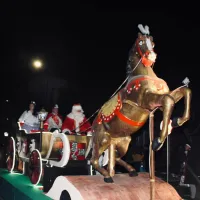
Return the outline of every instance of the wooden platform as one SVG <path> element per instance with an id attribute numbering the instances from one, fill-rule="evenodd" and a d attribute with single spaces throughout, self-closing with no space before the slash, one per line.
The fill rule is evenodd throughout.
<path id="1" fill-rule="evenodd" d="M 183 200 L 172 186 L 158 178 L 156 178 L 156 182 L 150 183 L 149 178 L 149 173 L 140 173 L 138 177 L 129 177 L 128 174 L 119 174 L 115 175 L 114 179 L 114 183 L 104 183 L 103 177 L 99 175 L 95 176 L 59 176 L 55 181 L 51 189 L 46 195 L 52 198 L 52 199 L 59 200 L 61 195 L 62 191 L 66 190 L 70 196 L 69 200 L 123 200 L 121 199 L 128 200 Z"/>

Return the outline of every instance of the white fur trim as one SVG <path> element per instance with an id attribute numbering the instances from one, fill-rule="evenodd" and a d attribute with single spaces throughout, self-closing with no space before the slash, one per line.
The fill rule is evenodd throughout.
<path id="1" fill-rule="evenodd" d="M 76 127 L 75 132 L 78 133 L 80 132 L 80 126 L 79 128 L 80 124 L 79 121 L 75 120 L 75 129 Z"/>
<path id="2" fill-rule="evenodd" d="M 72 112 L 75 111 L 79 110 L 83 111 L 82 106 L 80 105 L 74 105 L 72 108 Z"/>
<path id="3" fill-rule="evenodd" d="M 64 134 L 67 130 L 71 135 L 71 131 L 68 129 L 63 129 L 62 131 Z"/>
<path id="4" fill-rule="evenodd" d="M 92 132 L 90 131 L 88 131 L 87 134 L 87 136 L 92 136 Z"/>
<path id="5" fill-rule="evenodd" d="M 74 119 L 74 115 L 71 113 L 66 116 L 72 119 Z"/>
<path id="6" fill-rule="evenodd" d="M 66 116 L 68 117 L 75 120 L 75 117 L 73 113 L 71 113 Z M 81 119 L 83 120 L 85 117 L 84 113 L 83 115 L 82 113 Z M 81 122 L 82 122 L 82 121 L 81 120 Z"/>

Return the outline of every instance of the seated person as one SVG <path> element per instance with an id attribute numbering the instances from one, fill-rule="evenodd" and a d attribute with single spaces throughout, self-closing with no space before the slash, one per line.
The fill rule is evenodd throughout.
<path id="1" fill-rule="evenodd" d="M 26 130 L 29 134 L 30 131 L 35 131 L 39 130 L 40 124 L 39 120 L 35 111 L 35 109 L 36 103 L 34 101 L 30 101 L 32 102 L 29 105 L 29 109 L 25 110 L 20 117 L 18 121 L 20 122 L 18 123 L 23 123 L 23 126 L 22 124 L 21 128 Z"/>
<path id="2" fill-rule="evenodd" d="M 91 136 L 92 134 L 91 129 L 91 125 L 89 121 L 87 121 L 87 119 L 83 113 L 85 113 L 84 112 L 81 105 L 79 104 L 75 104 L 72 108 L 72 112 L 66 116 L 65 120 L 62 126 L 62 132 L 67 134 L 71 134 L 82 135 L 87 133 L 87 136 Z"/>
<path id="3" fill-rule="evenodd" d="M 59 130 L 57 131 L 61 132 L 62 122 L 62 117 L 63 116 L 59 115 L 58 110 L 59 108 L 57 104 L 52 108 L 52 113 L 49 113 L 45 121 L 44 125 L 45 127 L 48 126 L 48 131 L 53 132 L 56 130 Z"/>

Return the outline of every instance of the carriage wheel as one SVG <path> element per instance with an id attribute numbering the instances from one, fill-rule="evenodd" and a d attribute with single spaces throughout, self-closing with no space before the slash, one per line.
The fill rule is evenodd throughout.
<path id="1" fill-rule="evenodd" d="M 30 155 L 29 162 L 29 177 L 31 181 L 34 185 L 36 185 L 40 182 L 42 175 L 43 170 L 42 165 L 42 160 L 40 152 L 36 149 L 32 151 Z"/>
<path id="2" fill-rule="evenodd" d="M 13 137 L 11 137 L 9 141 L 8 147 L 7 150 L 7 155 L 8 155 L 7 159 L 6 163 L 7 161 L 7 167 L 8 171 L 12 173 L 13 170 L 15 165 L 15 160 L 16 152 L 15 145 L 15 141 Z"/>

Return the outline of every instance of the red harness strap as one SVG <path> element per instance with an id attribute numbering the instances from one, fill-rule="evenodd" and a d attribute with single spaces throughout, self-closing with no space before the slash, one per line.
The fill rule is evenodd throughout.
<path id="1" fill-rule="evenodd" d="M 142 59 L 142 62 L 145 67 L 151 67 L 152 66 L 154 62 L 148 59 L 147 56 L 149 55 L 150 51 L 148 50 L 143 54 L 139 46 L 139 39 L 137 39 L 136 43 L 137 51 L 140 55 Z"/>
<path id="2" fill-rule="evenodd" d="M 124 115 L 123 115 L 118 109 L 116 113 L 115 113 L 118 118 L 122 121 L 125 122 L 125 123 L 135 127 L 136 126 L 142 126 L 146 123 L 145 122 L 141 122 L 135 121 L 131 119 L 130 119 Z"/>

